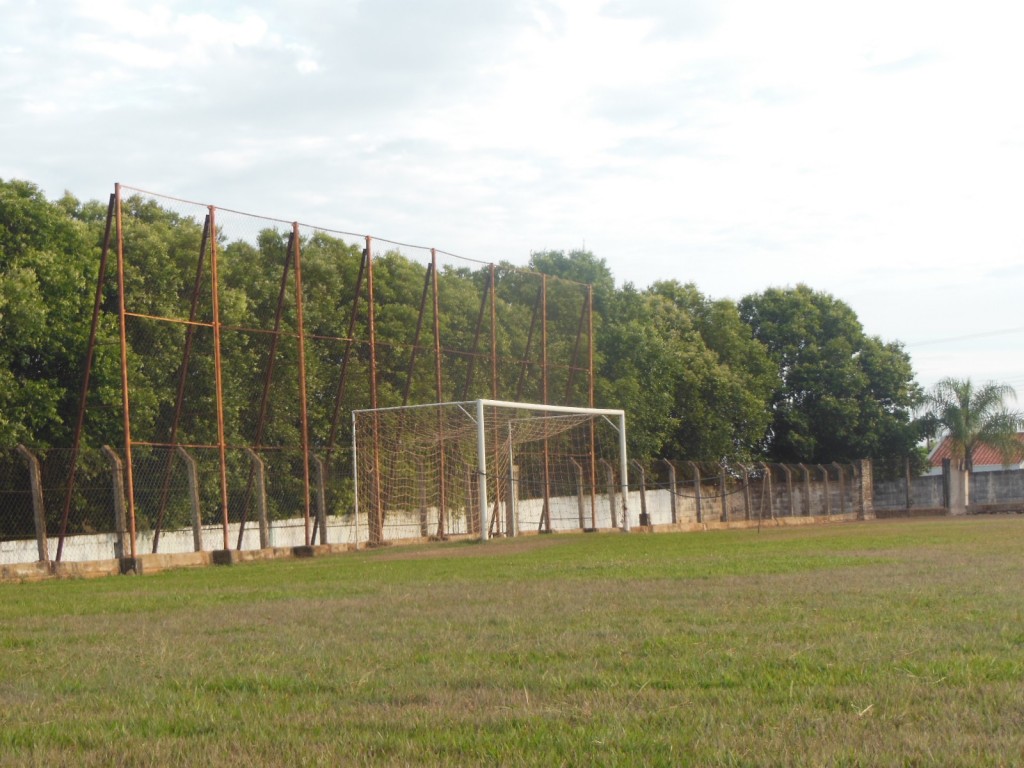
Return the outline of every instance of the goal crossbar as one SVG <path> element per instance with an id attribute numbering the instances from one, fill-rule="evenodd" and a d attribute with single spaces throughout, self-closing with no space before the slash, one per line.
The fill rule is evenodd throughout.
<path id="1" fill-rule="evenodd" d="M 400 406 L 382 407 L 374 409 L 357 409 L 352 414 L 376 412 L 380 413 L 407 410 L 436 409 L 440 407 L 453 407 L 462 406 L 475 409 L 478 404 L 484 407 L 493 407 L 542 412 L 589 415 L 624 418 L 626 411 L 619 409 L 609 409 L 550 405 L 521 402 L 486 399 L 464 401 L 456 401 Z"/>

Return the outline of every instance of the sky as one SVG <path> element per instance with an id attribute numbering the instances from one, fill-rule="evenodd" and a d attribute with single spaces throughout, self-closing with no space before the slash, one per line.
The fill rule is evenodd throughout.
<path id="1" fill-rule="evenodd" d="M 224 208 L 441 249 L 465 257 L 525 265 L 532 251 L 586 249 L 605 261 L 619 283 L 692 282 L 709 297 L 735 299 L 773 287 L 807 284 L 849 303 L 869 334 L 903 343 L 925 388 L 946 375 L 1012 384 L 1024 399 L 1024 68 L 1024 5 L 1014 0 L 857 0 L 320 0 L 273 2 L 0 0 L 0 178 L 32 180 L 51 198 L 106 199 L 116 183 Z"/>

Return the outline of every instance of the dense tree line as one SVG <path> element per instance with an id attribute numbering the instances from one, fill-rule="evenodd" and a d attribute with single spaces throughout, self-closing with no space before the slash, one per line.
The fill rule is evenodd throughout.
<path id="1" fill-rule="evenodd" d="M 872 458 L 884 469 L 916 455 L 922 427 L 911 415 L 923 398 L 902 345 L 866 335 L 853 310 L 837 298 L 805 286 L 769 288 L 736 301 L 705 296 L 695 285 L 666 279 L 643 289 L 627 283 L 619 288 L 604 261 L 589 252 L 534 252 L 527 269 L 593 285 L 597 405 L 627 409 L 632 455 L 709 461 L 758 459 L 815 463 Z M 35 185 L 24 181 L 0 181 L 0 447 L 24 443 L 41 452 L 68 445 L 74 428 L 107 207 L 70 196 L 49 202 Z M 353 381 L 365 381 L 369 360 L 365 347 L 347 348 L 335 339 L 351 312 L 349 300 L 360 271 L 361 250 L 320 232 L 302 242 L 304 280 L 311 297 L 306 310 L 308 392 L 312 438 L 320 446 L 328 442 L 340 365 L 347 365 Z M 134 428 L 158 441 L 175 429 L 195 443 L 214 442 L 213 427 L 198 404 L 211 404 L 212 335 L 205 328 L 192 332 L 195 355 L 184 379 L 190 409 L 173 418 L 174 392 L 182 373 L 187 326 L 139 321 L 133 321 L 130 336 Z M 191 283 L 181 278 L 193 269 L 205 235 L 202 223 L 165 209 L 148 199 L 126 199 L 125 247 L 134 256 L 125 278 L 133 312 L 143 315 L 208 315 L 210 296 L 202 291 L 191 308 Z M 375 260 L 380 405 L 433 401 L 436 395 L 432 358 L 411 359 L 427 267 L 392 251 Z M 274 376 L 272 392 L 264 392 L 271 334 L 236 331 L 223 339 L 226 429 L 243 441 L 295 446 L 297 425 L 289 413 L 299 392 L 295 377 Z M 221 242 L 221 313 L 224 326 L 294 327 L 294 305 L 275 317 L 289 232 L 264 230 L 256 242 Z M 446 339 L 446 399 L 490 395 L 482 383 L 489 375 L 468 351 L 480 347 L 474 333 L 489 269 L 448 269 L 440 276 L 442 336 Z M 108 269 L 103 294 L 105 305 L 89 397 L 88 446 L 117 441 L 120 427 L 120 371 L 116 340 L 116 282 Z M 553 402 L 568 394 L 578 403 L 586 383 L 570 371 L 583 294 L 553 280 L 548 296 L 554 366 L 549 384 Z M 496 342 L 503 357 L 525 360 L 537 285 L 526 272 L 499 264 L 501 329 Z M 501 371 L 502 396 L 539 401 L 537 372 L 526 365 Z M 297 343 L 283 335 L 274 360 L 284 370 L 297 365 Z M 368 406 L 366 386 L 354 386 L 343 396 L 347 408 Z M 252 407 L 265 399 L 268 413 L 255 435 Z M 357 333 L 365 333 L 366 316 L 357 315 Z"/>

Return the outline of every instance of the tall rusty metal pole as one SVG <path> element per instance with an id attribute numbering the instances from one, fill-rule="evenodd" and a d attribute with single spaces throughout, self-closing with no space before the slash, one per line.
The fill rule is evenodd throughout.
<path id="1" fill-rule="evenodd" d="M 216 208 L 209 206 L 209 215 L 211 235 L 210 240 L 211 256 L 210 261 L 211 267 L 213 331 L 214 339 L 214 363 L 217 433 L 223 537 L 223 550 L 230 550 L 229 531 L 228 485 L 226 462 L 226 445 L 223 400 L 223 379 L 221 345 L 221 323 L 219 301 L 219 286 Z"/>
<path id="2" fill-rule="evenodd" d="M 549 405 L 548 380 L 548 344 L 547 313 L 547 275 L 541 274 L 541 335 L 542 401 L 544 405 Z M 545 437 L 543 443 L 543 465 L 544 479 L 542 520 L 546 522 L 548 532 L 552 529 L 550 513 L 550 453 L 549 438 Z"/>
<path id="3" fill-rule="evenodd" d="M 275 312 L 274 324 L 264 377 L 256 426 L 252 441 L 252 450 L 256 451 L 261 448 L 263 436 L 269 410 L 270 392 L 276 367 L 277 353 L 279 347 L 285 300 L 287 295 L 287 280 L 291 265 L 296 239 L 294 232 L 290 234 L 286 249 Z M 251 464 L 248 476 L 247 485 L 241 509 L 236 549 L 241 551 L 247 523 L 247 516 L 256 477 L 256 466 Z"/>
<path id="4" fill-rule="evenodd" d="M 537 317 L 541 307 L 543 298 L 543 283 L 538 291 L 531 315 L 531 320 L 527 336 L 526 344 L 524 349 L 520 372 L 515 391 L 515 401 L 521 401 L 523 396 L 523 390 L 525 386 L 525 382 L 530 363 L 529 358 L 532 347 L 532 343 L 534 336 Z"/>
<path id="5" fill-rule="evenodd" d="M 581 342 L 585 325 L 587 321 L 588 306 L 587 297 L 584 297 L 580 312 L 576 337 L 570 363 L 568 368 L 564 404 L 567 405 L 571 403 L 572 388 L 575 383 L 576 373 L 579 366 L 579 357 Z"/>
<path id="6" fill-rule="evenodd" d="M 473 343 L 469 356 L 466 378 L 460 399 L 465 401 L 469 398 L 475 371 L 476 360 L 479 352 L 479 342 L 484 318 L 488 303 L 488 296 L 490 288 L 490 282 L 485 284 L 475 328 Z"/>
<path id="7" fill-rule="evenodd" d="M 309 432 L 307 401 L 307 388 L 302 278 L 301 261 L 300 229 L 298 222 L 294 222 L 292 236 L 293 245 L 298 357 L 298 376 L 301 440 L 303 463 L 303 478 L 304 504 L 303 511 L 306 546 L 310 546 L 312 540 L 311 519 Z"/>
<path id="8" fill-rule="evenodd" d="M 361 258 L 355 286 L 346 342 L 333 409 L 327 446 L 328 456 L 333 450 L 335 445 L 339 415 L 346 387 L 348 367 L 354 342 L 355 327 L 357 320 L 358 302 L 366 268 L 366 253 Z"/>
<path id="9" fill-rule="evenodd" d="M 433 266 L 431 263 L 426 270 L 415 332 L 410 353 L 410 357 L 403 394 L 402 406 L 408 405 L 411 393 L 416 361 L 418 354 L 428 294 L 432 277 Z"/>
<path id="10" fill-rule="evenodd" d="M 491 345 L 491 398 L 497 400 L 499 392 L 498 385 L 497 362 L 497 321 L 496 298 L 496 268 L 493 263 L 489 265 L 490 269 L 490 323 Z"/>
<path id="11" fill-rule="evenodd" d="M 439 298 L 439 287 L 436 249 L 431 248 L 432 280 L 433 334 L 435 366 L 435 384 L 436 402 L 443 403 L 443 386 L 440 329 Z M 444 448 L 444 428 L 442 412 L 438 409 L 438 425 L 439 447 L 438 523 L 437 534 L 439 538 L 445 537 L 447 506 L 446 460 Z"/>
<path id="12" fill-rule="evenodd" d="M 371 408 L 376 409 L 378 405 L 375 320 L 374 279 L 373 267 L 372 238 L 367 235 L 365 250 L 370 358 L 369 377 Z M 380 427 L 378 414 L 374 413 L 374 471 L 373 475 L 374 487 L 374 519 L 369 521 L 369 535 L 371 544 L 380 544 L 383 538 L 383 529 L 384 511 L 380 475 L 380 448 L 379 435 Z"/>
<path id="13" fill-rule="evenodd" d="M 588 353 L 588 407 L 595 408 L 594 389 L 594 362 L 593 289 L 592 285 L 587 285 Z M 590 471 L 591 505 L 592 527 L 597 528 L 596 515 L 596 479 L 597 475 L 596 464 L 596 441 L 594 420 L 591 418 L 589 425 L 590 451 Z"/>
<path id="14" fill-rule="evenodd" d="M 133 560 L 137 557 L 136 522 L 133 473 L 131 427 L 126 328 L 125 285 L 125 267 L 121 187 L 119 183 L 115 185 L 116 212 L 119 336 L 121 371 L 125 472 L 125 490 L 128 501 L 130 556 Z"/>
<path id="15" fill-rule="evenodd" d="M 496 266 L 491 262 L 489 269 L 490 321 L 490 329 L 491 399 L 498 400 L 497 362 L 497 327 L 496 304 Z M 493 524 L 499 528 L 501 524 L 500 515 L 500 505 L 507 495 L 504 485 L 507 479 L 501 471 L 500 452 L 499 447 L 501 443 L 498 426 L 495 419 L 492 436 L 493 446 L 494 506 Z M 496 409 L 492 409 L 492 415 L 496 413 Z"/>
<path id="16" fill-rule="evenodd" d="M 77 462 L 84 423 L 85 413 L 98 332 L 98 326 L 103 294 L 103 284 L 109 251 L 116 200 L 112 193 L 109 199 L 107 216 L 98 272 L 89 339 L 85 358 L 83 381 L 79 402 L 79 407 L 73 439 L 59 532 L 56 561 L 60 563 L 67 529 L 73 490 L 76 478 Z"/>
<path id="17" fill-rule="evenodd" d="M 181 368 L 175 402 L 175 407 L 168 442 L 172 445 L 176 444 L 188 375 L 196 327 L 195 323 L 205 255 L 210 237 L 210 221 L 208 215 L 204 222 L 190 305 L 189 322 L 186 328 L 186 335 Z M 154 554 L 158 551 L 159 541 L 168 498 L 175 454 L 174 450 L 168 450 L 161 486 L 161 491 L 156 524 L 154 530 L 152 550 Z"/>
<path id="18" fill-rule="evenodd" d="M 370 351 L 370 383 L 371 407 L 375 409 L 378 407 L 377 366 L 375 320 L 375 296 L 372 245 L 372 237 L 366 236 L 366 269 L 369 343 Z"/>

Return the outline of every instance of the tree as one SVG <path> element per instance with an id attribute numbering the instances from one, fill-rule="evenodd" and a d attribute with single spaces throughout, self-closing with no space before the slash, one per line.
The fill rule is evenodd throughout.
<path id="1" fill-rule="evenodd" d="M 945 378 L 938 382 L 927 395 L 928 415 L 951 440 L 951 452 L 961 468 L 970 473 L 973 469 L 973 453 L 980 445 L 988 445 L 996 450 L 1006 464 L 1010 463 L 1014 454 L 1020 447 L 1016 433 L 1022 423 L 1022 415 L 1017 411 L 1009 410 L 1005 404 L 1007 398 L 1016 400 L 1016 392 L 1008 385 L 989 382 L 976 389 L 970 379 Z"/>
<path id="2" fill-rule="evenodd" d="M 910 360 L 901 345 L 866 335 L 854 311 L 841 300 L 801 284 L 793 288 L 772 288 L 746 297 L 739 302 L 741 316 L 751 327 L 754 337 L 765 345 L 777 369 L 779 382 L 771 402 L 772 421 L 763 443 L 764 453 L 776 461 L 819 463 L 871 458 L 881 465 L 915 455 L 915 447 L 921 435 L 921 425 L 911 417 L 923 394 L 915 381 Z M 882 473 L 895 467 L 881 466 Z"/>
<path id="3" fill-rule="evenodd" d="M 704 387 L 693 392 L 684 404 L 689 412 L 684 412 L 677 442 L 685 457 L 715 460 L 725 457 L 746 460 L 754 458 L 757 445 L 764 435 L 770 421 L 768 405 L 777 382 L 777 374 L 763 344 L 753 338 L 750 327 L 743 322 L 735 302 L 727 299 L 713 300 L 703 295 L 693 283 L 683 284 L 671 280 L 655 282 L 646 293 L 668 300 L 676 310 L 686 316 L 698 338 L 693 339 L 693 345 L 707 351 L 700 357 L 706 361 Z"/>
<path id="4" fill-rule="evenodd" d="M 68 195 L 59 202 L 49 202 L 37 187 L 27 181 L 0 181 L 0 446 L 9 447 L 21 442 L 42 453 L 55 446 L 68 446 L 76 419 L 83 361 L 87 345 L 90 315 L 95 288 L 98 238 L 89 225 L 73 218 L 79 203 Z M 119 402 L 116 391 L 103 387 L 116 379 L 115 357 L 107 355 L 93 368 L 101 405 L 110 406 Z"/>

